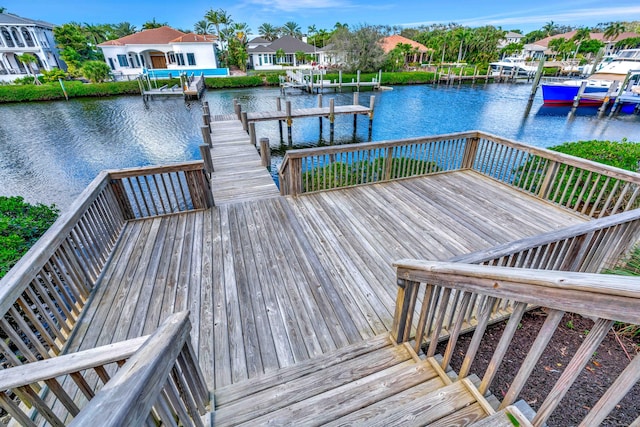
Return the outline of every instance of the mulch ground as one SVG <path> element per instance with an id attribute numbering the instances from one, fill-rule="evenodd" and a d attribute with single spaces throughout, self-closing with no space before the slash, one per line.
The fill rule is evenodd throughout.
<path id="1" fill-rule="evenodd" d="M 634 357 L 640 350 L 640 339 L 621 336 L 611 331 L 604 340 L 572 387 L 547 422 L 549 426 L 571 426 L 578 425 L 592 407 L 627 365 L 630 357 Z M 525 400 L 536 412 L 543 401 L 585 338 L 593 324 L 591 320 L 575 314 L 566 314 L 524 388 L 519 398 Z M 517 331 L 490 389 L 500 401 L 509 387 L 546 317 L 545 311 L 535 310 L 524 315 L 521 328 Z M 610 426 L 629 426 L 640 414 L 640 382 L 631 391 L 618 405 L 602 425 Z M 477 356 L 470 371 L 482 378 L 507 321 L 488 327 Z M 457 373 L 472 336 L 472 332 L 460 337 L 450 365 Z M 446 342 L 438 347 L 438 353 L 444 354 Z"/>

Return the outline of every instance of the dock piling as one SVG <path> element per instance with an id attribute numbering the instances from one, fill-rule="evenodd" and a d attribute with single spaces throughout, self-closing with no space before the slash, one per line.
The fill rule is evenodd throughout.
<path id="1" fill-rule="evenodd" d="M 540 60 L 538 66 L 534 79 L 525 112 L 525 117 L 529 115 L 536 93 L 538 89 L 540 80 L 543 73 L 544 67 L 544 60 Z"/>
<path id="2" fill-rule="evenodd" d="M 334 139 L 334 131 L 335 123 L 334 125 L 335 117 L 335 112 L 334 114 L 335 109 L 334 98 L 330 99 L 329 110 L 330 133 L 330 143 L 333 143 Z"/>
<path id="3" fill-rule="evenodd" d="M 213 167 L 213 163 L 211 155 L 211 151 L 209 146 L 204 144 L 199 146 L 200 153 L 203 160 L 205 171 L 208 175 L 211 175 L 214 171 Z"/>
<path id="4" fill-rule="evenodd" d="M 292 146 L 292 128 L 291 105 L 291 101 L 286 101 L 286 112 L 287 120 L 288 140 L 288 144 Z"/>
<path id="5" fill-rule="evenodd" d="M 247 112 L 243 111 L 241 113 L 241 120 L 243 128 L 245 132 L 248 132 L 248 125 Z"/>
<path id="6" fill-rule="evenodd" d="M 353 133 L 355 137 L 355 135 L 357 131 L 357 115 L 358 114 L 354 113 L 353 118 Z M 353 105 L 359 105 L 359 92 L 354 92 L 353 95 Z"/>
<path id="7" fill-rule="evenodd" d="M 260 148 L 261 164 L 269 170 L 271 170 L 271 156 L 269 138 L 260 138 Z"/>
<path id="8" fill-rule="evenodd" d="M 370 141 L 371 139 L 374 114 L 375 96 L 373 95 L 371 96 L 370 97 L 370 107 L 369 118 L 368 133 L 368 137 Z"/>
<path id="9" fill-rule="evenodd" d="M 605 114 L 607 108 L 610 102 L 611 98 L 611 97 L 615 92 L 619 84 L 619 82 L 617 81 L 613 81 L 608 90 L 603 100 L 603 104 L 599 107 L 598 112 L 598 118 L 602 118 Z"/>
<path id="10" fill-rule="evenodd" d="M 574 116 L 579 104 L 581 98 L 586 89 L 587 81 L 583 81 L 573 102 L 573 104 L 571 110 L 569 114 L 569 118 L 573 117 Z"/>
<path id="11" fill-rule="evenodd" d="M 256 133 L 255 126 L 255 122 L 250 122 L 249 125 L 249 131 L 250 141 L 252 145 L 257 146 L 256 139 Z"/>
<path id="12" fill-rule="evenodd" d="M 319 129 L 320 141 L 322 138 L 323 125 L 322 120 L 323 120 L 322 116 L 319 116 Z M 323 104 L 322 93 L 319 93 L 318 96 L 318 108 L 322 108 L 323 106 Z"/>
<path id="13" fill-rule="evenodd" d="M 617 95 L 610 112 L 609 117 L 613 117 L 618 114 L 619 110 L 621 107 L 621 99 L 624 93 L 627 88 L 627 86 L 631 77 L 633 70 L 629 70 L 623 82 L 620 86 Z"/>
<path id="14" fill-rule="evenodd" d="M 212 147 L 211 131 L 209 126 L 202 126 L 201 129 L 203 140 L 209 147 Z"/>
<path id="15" fill-rule="evenodd" d="M 280 138 L 280 142 L 282 142 L 284 141 L 283 136 L 283 124 L 281 120 L 278 120 L 279 132 Z M 276 103 L 277 111 L 281 111 L 282 110 L 281 105 L 281 98 L 279 97 L 276 98 Z"/>
<path id="16" fill-rule="evenodd" d="M 234 111 L 237 116 L 238 120 L 241 120 L 241 107 L 237 99 L 234 99 L 233 102 Z"/>

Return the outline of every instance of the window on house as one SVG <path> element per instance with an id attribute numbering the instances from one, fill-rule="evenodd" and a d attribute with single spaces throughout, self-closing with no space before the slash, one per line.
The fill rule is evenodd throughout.
<path id="1" fill-rule="evenodd" d="M 112 70 L 115 70 L 115 65 L 113 59 L 114 58 L 108 58 L 109 65 Z"/>
<path id="2" fill-rule="evenodd" d="M 176 62 L 176 58 L 174 53 L 169 53 L 168 56 L 169 59 L 169 63 L 174 63 Z"/>
<path id="3" fill-rule="evenodd" d="M 13 40 L 10 34 L 7 29 L 2 29 L 2 36 L 4 37 L 7 47 L 15 47 Z"/>
<path id="4" fill-rule="evenodd" d="M 117 55 L 118 62 L 121 67 L 128 67 L 129 65 L 127 55 L 120 54 L 122 55 Z"/>
<path id="5" fill-rule="evenodd" d="M 175 53 L 176 60 L 178 65 L 183 66 L 185 65 L 184 56 L 182 53 L 177 53 L 176 55 Z"/>
<path id="6" fill-rule="evenodd" d="M 35 44 L 31 35 L 27 29 L 23 29 L 22 32 L 22 34 L 24 38 L 27 45 L 27 46 L 31 47 L 35 47 Z"/>
<path id="7" fill-rule="evenodd" d="M 187 57 L 188 65 L 193 66 L 197 65 L 196 64 L 195 55 L 192 53 L 186 53 Z"/>
<path id="8" fill-rule="evenodd" d="M 18 47 L 24 47 L 24 43 L 23 43 L 21 38 L 18 35 L 17 31 L 14 29 L 12 29 L 11 33 Z"/>

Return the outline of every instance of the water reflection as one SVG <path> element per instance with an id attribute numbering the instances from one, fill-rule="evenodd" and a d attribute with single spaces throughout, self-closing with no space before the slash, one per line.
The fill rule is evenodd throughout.
<path id="1" fill-rule="evenodd" d="M 157 99 L 144 103 L 139 97 L 82 100 L 8 105 L 0 105 L 0 195 L 22 195 L 31 202 L 55 203 L 64 209 L 101 170 L 192 160 L 199 157 L 198 147 L 201 143 L 202 110 L 199 102 L 186 102 L 177 98 Z M 414 137 L 471 130 L 480 130 L 542 147 L 569 141 L 585 139 L 638 140 L 639 116 L 598 119 L 595 114 L 579 113 L 572 122 L 567 120 L 567 110 L 542 108 L 538 93 L 530 114 L 525 117 L 524 112 L 530 91 L 530 85 L 491 85 L 477 84 L 473 86 L 436 87 L 428 85 L 396 87 L 393 91 L 361 93 L 359 97 L 361 105 L 368 105 L 370 95 L 375 95 L 375 112 L 372 137 L 374 141 Z M 253 89 L 210 91 L 206 95 L 212 115 L 232 113 L 232 99 L 238 98 L 245 111 L 262 111 L 276 108 L 276 98 L 281 95 L 279 89 Z M 325 119 L 321 135 L 317 118 L 297 119 L 293 124 L 293 148 L 329 144 L 329 123 Z M 368 141 L 368 117 L 359 116 L 355 135 L 352 116 L 336 116 L 334 144 Z M 275 176 L 285 151 L 289 149 L 285 124 L 283 128 L 284 142 L 280 137 L 277 122 L 258 122 L 256 126 L 257 138 L 269 137 L 273 152 L 272 172 Z M 298 92 L 286 93 L 282 101 L 282 109 L 289 100 L 294 108 L 315 107 L 318 97 Z M 322 102 L 326 106 L 333 97 L 336 105 L 352 104 L 353 93 L 325 93 Z"/>

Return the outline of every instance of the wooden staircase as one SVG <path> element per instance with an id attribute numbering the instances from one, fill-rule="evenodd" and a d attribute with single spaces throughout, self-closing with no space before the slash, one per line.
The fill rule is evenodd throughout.
<path id="1" fill-rule="evenodd" d="M 411 425 L 448 426 L 531 425 L 517 407 L 509 407 L 497 413 L 494 409 L 498 402 L 493 396 L 483 397 L 477 390 L 472 377 L 457 380 L 453 372 L 446 373 L 435 358 L 420 358 L 408 344 L 395 344 L 388 334 L 382 334 L 371 340 L 353 345 L 291 367 L 215 390 L 215 411 L 211 414 L 216 426 L 255 425 L 326 425 L 335 426 L 364 424 L 368 426 Z"/>

